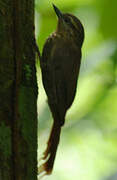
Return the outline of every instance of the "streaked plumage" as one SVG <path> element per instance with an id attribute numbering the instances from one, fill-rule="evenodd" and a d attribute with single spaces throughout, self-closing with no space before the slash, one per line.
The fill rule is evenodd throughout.
<path id="1" fill-rule="evenodd" d="M 48 98 L 48 102 L 54 121 L 52 130 L 48 141 L 48 145 L 43 158 L 46 162 L 40 167 L 40 172 L 46 171 L 46 174 L 50 174 L 52 171 L 55 157 L 57 148 L 59 142 L 61 127 L 64 124 L 66 112 L 71 105 L 74 99 L 76 91 L 77 84 L 77 80 L 79 72 L 81 61 L 81 49 L 84 38 L 84 30 L 82 25 L 80 21 L 74 16 L 70 14 L 63 14 L 54 6 L 55 11 L 58 17 L 58 23 L 57 30 L 49 37 L 45 43 L 42 54 L 41 68 L 42 70 L 42 77 L 44 88 L 46 92 Z"/>

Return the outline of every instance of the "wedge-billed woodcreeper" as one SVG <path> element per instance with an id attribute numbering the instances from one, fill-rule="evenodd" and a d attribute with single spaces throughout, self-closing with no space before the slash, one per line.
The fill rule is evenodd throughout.
<path id="1" fill-rule="evenodd" d="M 58 23 L 56 31 L 50 35 L 46 41 L 43 49 L 41 61 L 42 77 L 44 88 L 48 98 L 48 103 L 54 120 L 52 128 L 48 142 L 46 152 L 45 150 L 43 158 L 46 162 L 40 166 L 39 170 L 41 173 L 45 171 L 45 174 L 51 174 L 53 167 L 57 149 L 59 143 L 61 128 L 64 124 L 65 120 L 65 116 L 67 111 L 71 105 L 74 99 L 76 91 L 77 81 L 78 76 L 81 62 L 81 48 L 83 43 L 84 37 L 84 29 L 79 19 L 74 16 L 74 15 L 66 13 L 64 15 L 54 4 L 53 6 L 56 14 L 58 18 Z"/>

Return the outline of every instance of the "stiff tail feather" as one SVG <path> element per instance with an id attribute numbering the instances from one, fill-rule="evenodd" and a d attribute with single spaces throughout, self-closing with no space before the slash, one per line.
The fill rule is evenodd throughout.
<path id="1" fill-rule="evenodd" d="M 47 175 L 52 173 L 54 162 L 57 150 L 58 145 L 59 143 L 61 130 L 61 126 L 59 122 L 58 124 L 58 120 L 57 122 L 55 121 L 54 120 L 53 124 L 49 139 L 47 144 L 47 148 L 43 155 L 43 158 L 42 159 L 46 161 L 39 167 L 39 174 L 40 174 L 44 172 L 46 173 L 43 175 Z"/>

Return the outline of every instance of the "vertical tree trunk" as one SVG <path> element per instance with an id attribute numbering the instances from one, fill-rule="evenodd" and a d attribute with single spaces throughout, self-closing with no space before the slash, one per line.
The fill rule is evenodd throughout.
<path id="1" fill-rule="evenodd" d="M 35 54 L 33 46 L 34 32 L 34 0 L 0 0 L 0 180 L 37 180 L 37 84 L 36 79 L 35 58 Z"/>

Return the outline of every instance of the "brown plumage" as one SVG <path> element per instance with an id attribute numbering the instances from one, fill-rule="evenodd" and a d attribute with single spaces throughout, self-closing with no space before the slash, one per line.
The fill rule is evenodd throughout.
<path id="1" fill-rule="evenodd" d="M 49 139 L 47 144 L 47 148 L 44 153 L 44 157 L 45 163 L 40 166 L 39 171 L 47 174 L 51 174 L 53 167 L 57 149 L 59 143 L 61 128 L 64 125 L 66 112 L 71 105 L 74 99 L 76 91 L 77 81 L 78 76 L 81 62 L 81 49 L 84 38 L 84 30 L 82 25 L 78 18 L 70 14 L 62 14 L 57 7 L 53 5 L 56 13 L 58 17 L 58 23 L 57 30 L 49 37 L 45 43 L 42 54 L 41 66 L 42 72 L 42 77 L 44 88 L 46 92 L 48 99 L 48 103 L 54 120 L 53 125 Z"/>

